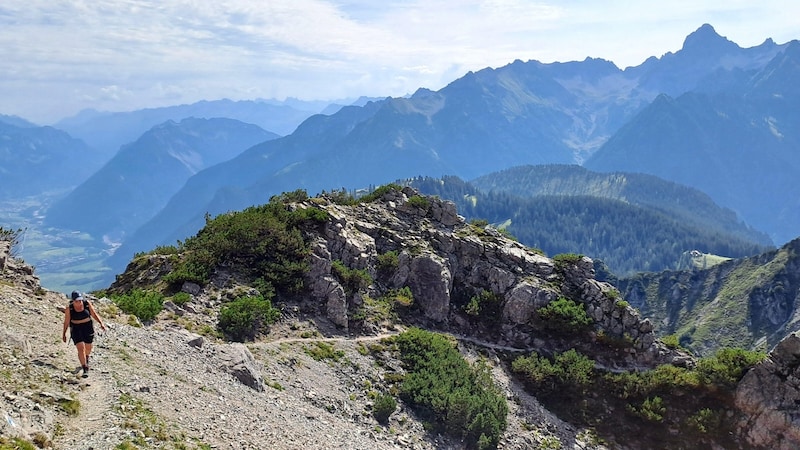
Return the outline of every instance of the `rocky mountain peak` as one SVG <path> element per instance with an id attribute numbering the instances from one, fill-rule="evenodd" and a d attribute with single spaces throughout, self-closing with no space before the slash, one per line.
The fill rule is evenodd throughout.
<path id="1" fill-rule="evenodd" d="M 704 24 L 685 38 L 681 51 L 692 53 L 704 53 L 711 54 L 724 53 L 736 50 L 741 48 L 737 44 L 718 34 L 711 24 Z"/>

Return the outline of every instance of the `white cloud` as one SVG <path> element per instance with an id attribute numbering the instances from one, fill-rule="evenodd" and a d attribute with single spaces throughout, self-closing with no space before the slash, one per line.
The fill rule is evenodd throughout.
<path id="1" fill-rule="evenodd" d="M 686 35 L 704 23 L 712 23 L 719 33 L 744 46 L 754 46 L 771 36 L 781 43 L 800 36 L 796 21 L 800 7 L 776 0 L 757 3 L 743 0 L 647 2 L 574 0 L 554 1 L 518 0 L 279 0 L 266 2 L 258 0 L 92 0 L 57 2 L 50 0 L 4 0 L 0 6 L 0 105 L 0 113 L 16 114 L 46 123 L 86 107 L 123 110 L 216 98 L 294 97 L 316 99 L 407 94 L 420 87 L 439 88 L 468 71 L 504 65 L 516 59 L 550 61 L 581 60 L 587 56 L 607 58 L 622 66 L 639 64 L 648 57 L 679 49 Z"/>

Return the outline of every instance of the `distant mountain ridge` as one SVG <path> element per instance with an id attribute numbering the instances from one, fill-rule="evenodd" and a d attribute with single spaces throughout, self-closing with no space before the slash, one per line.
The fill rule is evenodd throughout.
<path id="1" fill-rule="evenodd" d="M 0 199 L 8 199 L 42 194 L 44 192 L 70 189 L 87 178 L 100 167 L 102 159 L 99 153 L 80 140 L 72 137 L 63 131 L 50 127 L 39 127 L 21 120 L 2 119 L 0 123 L 0 177 L 2 184 L 0 191 Z"/>
<path id="2" fill-rule="evenodd" d="M 178 122 L 168 121 L 152 128 L 137 140 L 123 147 L 107 164 L 65 197 L 52 205 L 48 211 L 44 224 L 48 226 L 70 229 L 76 228 L 98 237 L 103 236 L 114 241 L 135 230 L 160 210 L 189 177 L 207 167 L 220 163 L 237 155 L 247 148 L 258 143 L 277 138 L 276 134 L 266 131 L 257 126 L 230 119 L 203 119 L 189 118 Z"/>
<path id="3" fill-rule="evenodd" d="M 793 83 L 773 82 L 800 76 L 800 42 L 794 41 L 763 70 L 753 75 L 742 95 L 723 93 L 714 94 L 686 93 L 674 99 L 663 94 L 628 123 L 585 162 L 585 167 L 597 171 L 621 171 L 647 173 L 700 189 L 708 194 L 718 203 L 733 209 L 750 224 L 769 233 L 774 241 L 782 243 L 800 234 L 800 185 L 795 174 L 800 173 L 800 98 Z"/>
<path id="4" fill-rule="evenodd" d="M 128 112 L 101 112 L 90 110 L 84 111 L 75 116 L 63 119 L 53 126 L 66 131 L 73 136 L 81 138 L 91 146 L 106 153 L 111 156 L 123 145 L 134 141 L 153 126 L 170 120 L 179 121 L 189 117 L 202 118 L 229 118 L 256 125 L 263 129 L 279 135 L 290 134 L 300 123 L 311 115 L 320 112 L 327 104 L 315 105 L 319 110 L 300 109 L 302 101 L 291 102 L 292 106 L 266 101 L 235 101 L 224 99 L 158 108 L 149 108 Z"/>

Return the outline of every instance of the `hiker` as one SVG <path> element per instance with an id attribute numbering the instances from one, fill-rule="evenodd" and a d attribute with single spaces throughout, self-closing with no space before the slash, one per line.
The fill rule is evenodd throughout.
<path id="1" fill-rule="evenodd" d="M 101 329 L 105 331 L 106 327 L 90 302 L 83 297 L 79 292 L 73 291 L 71 295 L 71 300 L 68 308 L 65 308 L 65 313 L 63 328 L 62 339 L 66 344 L 67 340 L 67 328 L 70 327 L 70 336 L 76 347 L 79 361 L 83 370 L 83 378 L 88 377 L 89 367 L 89 360 L 92 349 L 92 345 L 94 337 L 94 332 L 93 319 L 97 321 L 100 325 Z"/>

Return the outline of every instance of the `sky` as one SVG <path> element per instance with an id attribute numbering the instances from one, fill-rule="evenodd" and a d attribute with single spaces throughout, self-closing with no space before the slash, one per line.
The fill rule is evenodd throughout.
<path id="1" fill-rule="evenodd" d="M 640 65 L 646 58 L 680 50 L 685 37 L 705 23 L 742 47 L 752 47 L 769 38 L 780 44 L 800 37 L 800 1 L 679 0 L 663 1 L 581 0 L 543 1 L 509 0 L 6 0 L 0 4 L 0 114 L 19 116 L 45 126 L 89 108 L 104 111 L 126 111 L 225 98 L 236 100 L 269 99 L 333 100 L 408 95 L 422 87 L 437 90 L 470 71 L 503 66 L 517 60 L 572 61 L 595 57 L 613 61 L 619 68 Z"/>

